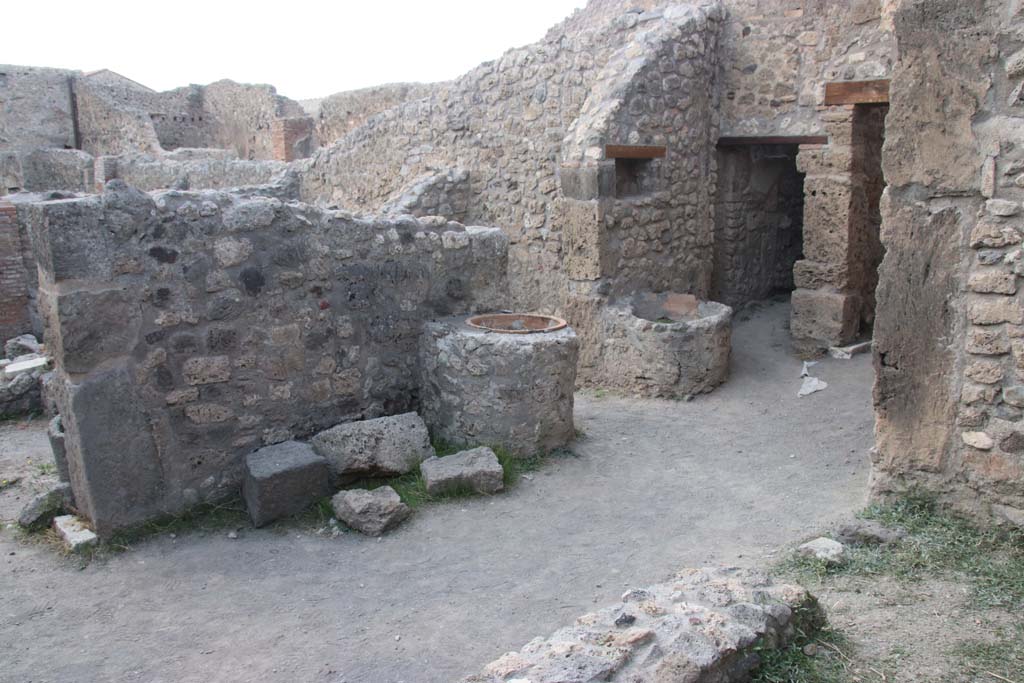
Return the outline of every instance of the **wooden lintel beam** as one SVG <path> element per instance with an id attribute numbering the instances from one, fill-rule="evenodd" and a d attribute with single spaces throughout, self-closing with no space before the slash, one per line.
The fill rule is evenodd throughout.
<path id="1" fill-rule="evenodd" d="M 717 146 L 769 145 L 768 144 L 786 145 L 815 144 L 828 144 L 828 136 L 820 135 L 822 136 L 753 136 L 719 137 Z"/>
<path id="2" fill-rule="evenodd" d="M 647 159 L 662 158 L 666 156 L 666 146 L 636 145 L 606 145 L 605 152 L 606 158 L 611 159 L 615 158 L 632 159 Z"/>
<path id="3" fill-rule="evenodd" d="M 824 104 L 828 106 L 850 104 L 885 104 L 889 102 L 889 79 L 881 80 L 833 82 L 825 84 L 825 93 Z"/>

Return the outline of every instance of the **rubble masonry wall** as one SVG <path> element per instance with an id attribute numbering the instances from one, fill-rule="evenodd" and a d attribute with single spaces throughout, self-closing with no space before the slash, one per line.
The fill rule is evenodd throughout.
<path id="1" fill-rule="evenodd" d="M 1024 150 L 1019 143 L 1024 132 L 1024 57 L 1019 40 L 1024 21 L 1015 3 L 996 0 L 908 0 L 895 17 L 900 56 L 894 70 L 883 160 L 888 188 L 882 202 L 882 240 L 887 251 L 880 270 L 874 352 L 877 375 L 875 389 L 876 437 L 871 488 L 874 496 L 888 496 L 915 489 L 932 492 L 948 504 L 979 516 L 1024 524 L 1024 431 L 1021 420 L 1024 403 L 1024 315 L 1019 284 L 1024 226 Z"/>
<path id="2" fill-rule="evenodd" d="M 101 534 L 235 493 L 244 456 L 263 445 L 306 436 L 340 422 L 403 412 L 417 406 L 417 343 L 425 319 L 504 307 L 506 242 L 501 232 L 433 221 L 366 219 L 264 197 L 247 198 L 221 192 L 165 192 L 148 195 L 112 182 L 103 195 L 40 203 L 30 207 L 28 219 L 40 269 L 40 304 L 47 322 L 47 340 L 57 366 L 57 399 L 64 425 L 72 485 L 79 505 Z"/>

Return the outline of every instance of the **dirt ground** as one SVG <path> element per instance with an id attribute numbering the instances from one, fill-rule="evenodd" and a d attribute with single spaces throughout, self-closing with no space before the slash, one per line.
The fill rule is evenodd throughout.
<path id="1" fill-rule="evenodd" d="M 872 445 L 871 358 L 865 354 L 846 361 L 824 359 L 812 371 L 829 384 L 827 390 L 798 399 L 801 362 L 788 352 L 788 305 L 776 303 L 737 317 L 731 380 L 713 393 L 685 402 L 617 398 L 597 392 L 577 396 L 577 426 L 584 434 L 573 447 L 575 456 L 555 458 L 504 495 L 427 506 L 402 527 L 378 541 L 349 532 L 332 539 L 300 524 L 262 530 L 243 528 L 233 540 L 224 531 L 159 534 L 80 568 L 45 544 L 24 541 L 10 528 L 0 533 L 0 681 L 327 681 L 411 683 L 455 680 L 536 636 L 547 634 L 596 605 L 614 600 L 626 587 L 662 581 L 681 567 L 713 563 L 764 564 L 783 546 L 859 509 L 865 502 L 868 448 Z M 36 476 L 38 455 L 46 450 L 44 422 L 24 427 L 15 422 L 0 426 L 0 476 Z M 0 517 L 13 518 L 27 494 L 23 483 L 0 492 Z"/>

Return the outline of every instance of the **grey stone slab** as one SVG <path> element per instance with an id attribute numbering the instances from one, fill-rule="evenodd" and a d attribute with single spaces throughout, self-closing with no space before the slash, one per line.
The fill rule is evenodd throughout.
<path id="1" fill-rule="evenodd" d="M 334 473 L 344 479 L 349 479 L 359 476 L 394 476 L 410 472 L 425 459 L 434 455 L 426 425 L 417 413 L 410 413 L 342 424 L 319 433 L 311 441 L 314 450 L 327 459 Z"/>
<path id="2" fill-rule="evenodd" d="M 480 447 L 440 458 L 434 457 L 421 463 L 421 471 L 427 491 L 430 495 L 440 495 L 468 490 L 483 494 L 497 493 L 503 489 L 504 471 L 495 453 L 488 447 Z"/>
<path id="3" fill-rule="evenodd" d="M 411 515 L 412 510 L 402 502 L 396 491 L 388 485 L 373 490 L 357 489 L 341 491 L 332 498 L 332 506 L 338 519 L 350 527 L 367 535 L 378 536 L 395 527 Z"/>
<path id="4" fill-rule="evenodd" d="M 21 511 L 18 520 L 19 525 L 26 529 L 35 530 L 47 526 L 55 517 L 69 508 L 73 500 L 70 484 L 61 482 L 34 497 Z"/>
<path id="5" fill-rule="evenodd" d="M 250 517 L 256 526 L 262 526 L 278 519 L 299 513 L 330 493 L 329 474 L 326 460 L 315 453 L 309 445 L 294 441 L 287 441 L 262 448 L 246 457 L 243 485 L 243 494 Z"/>

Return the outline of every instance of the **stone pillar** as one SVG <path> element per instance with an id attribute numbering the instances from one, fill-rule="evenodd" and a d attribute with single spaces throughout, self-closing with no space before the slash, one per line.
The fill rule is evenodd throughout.
<path id="1" fill-rule="evenodd" d="M 794 345 L 800 353 L 812 353 L 831 346 L 853 342 L 859 331 L 862 305 L 861 296 L 854 278 L 856 251 L 858 220 L 854 210 L 853 143 L 854 105 L 829 107 L 821 113 L 829 138 L 828 145 L 801 145 L 797 158 L 798 169 L 805 174 L 804 187 L 805 198 L 803 231 L 804 258 L 794 265 L 794 291 L 792 297 L 791 330 Z"/>
<path id="2" fill-rule="evenodd" d="M 15 205 L 0 201 L 0 340 L 7 339 L 29 331 L 31 326 L 28 314 L 28 299 L 27 282 Z"/>

